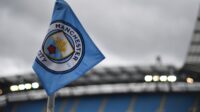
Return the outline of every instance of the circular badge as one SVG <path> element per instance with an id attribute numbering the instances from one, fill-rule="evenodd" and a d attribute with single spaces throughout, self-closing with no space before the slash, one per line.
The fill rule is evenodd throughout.
<path id="1" fill-rule="evenodd" d="M 46 37 L 43 43 L 42 48 L 39 52 L 37 58 L 39 62 L 40 66 L 41 65 L 47 70 L 54 73 L 65 73 L 69 72 L 77 67 L 80 63 L 83 57 L 84 53 L 84 42 L 81 33 L 74 27 L 71 24 L 60 21 L 56 21 L 51 24 Z"/>

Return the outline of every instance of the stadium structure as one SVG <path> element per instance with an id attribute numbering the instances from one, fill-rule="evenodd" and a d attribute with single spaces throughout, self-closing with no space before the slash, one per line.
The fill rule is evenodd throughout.
<path id="1" fill-rule="evenodd" d="M 188 52 L 187 58 L 183 67 L 179 69 L 172 65 L 166 66 L 162 65 L 160 57 L 157 58 L 158 63 L 151 66 L 133 66 L 125 67 L 121 66 L 117 67 L 112 67 L 96 68 L 87 73 L 87 74 L 71 84 L 58 91 L 56 95 L 55 112 L 200 112 L 200 64 L 200 16 L 198 16 L 196 25 Z M 0 112 L 45 112 L 46 108 L 47 96 L 34 73 L 19 75 L 8 77 L 0 77 Z"/>

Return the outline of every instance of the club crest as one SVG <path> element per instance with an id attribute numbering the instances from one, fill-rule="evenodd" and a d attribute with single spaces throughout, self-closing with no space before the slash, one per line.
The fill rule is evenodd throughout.
<path id="1" fill-rule="evenodd" d="M 51 24 L 46 37 L 43 43 L 41 50 L 40 49 L 37 58 L 37 62 L 41 65 L 46 69 L 52 72 L 57 73 L 63 73 L 69 72 L 78 66 L 83 57 L 84 53 L 84 42 L 82 36 L 78 30 L 71 25 L 70 24 L 59 21 L 56 21 Z"/>

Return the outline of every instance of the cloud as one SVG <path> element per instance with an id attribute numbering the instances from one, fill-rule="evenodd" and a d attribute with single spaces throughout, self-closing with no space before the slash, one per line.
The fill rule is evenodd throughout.
<path id="1" fill-rule="evenodd" d="M 0 72 L 0 77 L 5 76 L 10 76 L 24 74 L 29 72 L 32 71 L 30 67 L 26 67 L 28 66 L 32 66 L 30 64 L 26 64 L 28 63 L 26 62 L 22 59 L 8 58 L 2 58 L 2 56 L 0 60 L 2 64 L 0 64 L 0 68 L 1 74 Z"/>
<path id="2" fill-rule="evenodd" d="M 132 0 L 118 1 L 111 0 L 107 1 L 90 1 L 90 4 L 97 4 L 95 5 L 88 5 L 89 0 L 88 0 L 77 3 L 76 1 L 70 1 L 74 9 L 85 25 L 88 30 L 92 32 L 92 37 L 95 37 L 99 45 L 103 50 L 119 57 L 121 57 L 121 60 L 136 61 L 141 60 L 141 63 L 146 64 L 152 63 L 157 55 L 161 55 L 164 59 L 164 62 L 170 61 L 165 56 L 175 57 L 176 61 L 172 63 L 180 67 L 182 65 L 186 55 L 186 50 L 189 46 L 190 41 L 194 24 L 196 19 L 198 6 L 197 1 L 183 1 L 177 0 L 172 2 L 165 0 L 164 1 L 154 0 L 147 1 L 143 0 L 138 0 L 130 1 Z M 148 59 L 151 56 L 150 60 L 143 61 L 144 59 Z M 78 10 L 81 6 L 82 10 Z"/>
<path id="3" fill-rule="evenodd" d="M 106 56 L 108 58 L 99 65 L 106 66 L 118 66 L 120 62 L 122 65 L 141 64 L 154 64 L 156 55 L 161 55 L 164 63 L 168 64 L 171 63 L 179 67 L 183 64 L 191 38 L 197 14 L 198 7 L 197 0 L 178 0 L 170 1 L 166 0 L 162 1 L 158 0 L 125 0 L 121 1 L 117 0 L 104 0 L 98 1 L 84 0 L 67 0 L 91 37 Z M 54 1 L 44 0 L 20 0 L 16 1 L 6 0 L 2 0 L 0 3 L 0 59 L 7 63 L 6 68 L 2 62 L 0 65 L 0 69 L 17 71 L 16 70 L 22 71 L 26 69 L 29 70 L 38 50 L 40 47 L 46 33 L 53 9 Z M 21 62 L 21 67 L 16 66 Z"/>

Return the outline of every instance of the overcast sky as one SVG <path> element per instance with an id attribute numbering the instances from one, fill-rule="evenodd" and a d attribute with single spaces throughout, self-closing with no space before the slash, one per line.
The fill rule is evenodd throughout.
<path id="1" fill-rule="evenodd" d="M 155 58 L 158 54 L 161 56 L 164 64 L 173 64 L 179 68 L 183 65 L 191 39 L 198 11 L 198 0 L 172 0 L 174 1 L 166 0 L 97 0 L 67 0 L 85 28 L 88 33 L 97 45 L 101 51 L 105 54 L 106 58 L 99 66 L 140 65 L 149 65 L 155 63 Z M 23 72 L 31 71 L 31 67 L 38 50 L 40 48 L 47 31 L 51 16 L 54 4 L 54 0 L 1 0 L 0 5 L 0 75 L 15 74 Z"/>

